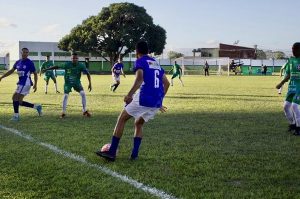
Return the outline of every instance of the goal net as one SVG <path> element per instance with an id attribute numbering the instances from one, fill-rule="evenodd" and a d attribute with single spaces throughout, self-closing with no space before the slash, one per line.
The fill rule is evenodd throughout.
<path id="1" fill-rule="evenodd" d="M 182 66 L 183 71 L 183 75 L 204 75 L 204 67 L 206 62 L 206 60 L 209 66 L 209 74 L 216 75 L 229 75 L 229 68 L 230 60 L 228 57 L 224 58 L 213 58 L 193 57 L 182 57 L 176 59 L 177 63 Z"/>

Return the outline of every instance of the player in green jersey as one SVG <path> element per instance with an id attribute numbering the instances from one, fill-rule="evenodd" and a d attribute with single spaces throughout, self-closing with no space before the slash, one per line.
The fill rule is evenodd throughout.
<path id="1" fill-rule="evenodd" d="M 286 98 L 284 104 L 284 112 L 286 117 L 289 122 L 289 131 L 294 131 L 294 135 L 296 135 L 300 136 L 300 113 L 299 109 L 300 99 L 300 42 L 298 42 L 293 45 L 292 49 L 294 57 L 293 57 L 288 60 L 284 79 L 276 86 L 277 89 L 281 88 L 284 84 L 285 82 L 289 81 L 288 90 Z"/>
<path id="2" fill-rule="evenodd" d="M 61 66 L 53 66 L 46 69 L 43 71 L 46 71 L 60 68 L 65 70 L 64 79 L 65 83 L 64 84 L 64 91 L 63 108 L 61 116 L 61 118 L 65 118 L 66 116 L 66 112 L 67 102 L 69 94 L 72 90 L 72 88 L 81 95 L 82 98 L 83 116 L 90 117 L 91 117 L 91 115 L 86 108 L 86 96 L 83 88 L 80 81 L 82 73 L 86 74 L 89 82 L 88 89 L 90 91 L 92 90 L 91 79 L 91 77 L 87 69 L 83 64 L 78 62 L 78 54 L 76 53 L 72 53 L 71 60 L 73 61 L 67 62 Z"/>
<path id="3" fill-rule="evenodd" d="M 286 63 L 281 67 L 280 72 L 280 77 L 284 76 L 283 79 L 285 76 L 286 67 L 289 65 Z M 281 94 L 282 92 L 282 88 L 283 86 L 278 89 L 278 94 Z"/>
<path id="4" fill-rule="evenodd" d="M 55 85 L 55 89 L 56 93 L 60 93 L 57 88 L 57 83 L 56 78 L 53 72 L 54 71 L 46 71 L 44 75 L 44 80 L 46 81 L 45 90 L 45 94 L 47 94 L 48 90 L 48 86 L 50 78 L 52 79 Z M 50 62 L 50 57 L 48 54 L 46 57 L 46 61 L 42 63 L 41 67 L 40 68 L 40 77 L 41 75 L 43 70 L 48 68 L 52 66 L 53 66 L 53 62 L 51 60 Z"/>
<path id="5" fill-rule="evenodd" d="M 173 79 L 178 76 L 182 86 L 184 86 L 182 79 L 181 81 L 182 72 L 182 68 L 178 65 L 176 61 L 175 62 L 172 68 L 169 72 L 169 73 L 173 71 L 173 74 L 171 78 L 171 86 L 173 86 Z"/>

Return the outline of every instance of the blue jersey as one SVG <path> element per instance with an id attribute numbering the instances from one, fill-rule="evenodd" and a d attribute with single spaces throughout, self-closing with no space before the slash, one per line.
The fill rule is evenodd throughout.
<path id="1" fill-rule="evenodd" d="M 25 60 L 21 59 L 17 61 L 16 62 L 13 66 L 14 69 L 16 69 L 19 77 L 18 85 L 33 85 L 33 83 L 31 79 L 31 73 L 34 73 L 36 70 L 34 64 L 30 59 L 26 58 Z"/>
<path id="2" fill-rule="evenodd" d="M 164 93 L 163 80 L 164 71 L 161 67 L 156 60 L 146 55 L 136 60 L 134 71 L 138 71 L 136 70 L 141 69 L 143 70 L 143 82 L 140 88 L 139 101 L 139 102 L 141 106 L 152 107 L 160 108 L 162 106 L 162 102 L 164 97 Z"/>
<path id="3" fill-rule="evenodd" d="M 123 69 L 123 64 L 121 63 L 117 63 L 115 64 L 114 64 L 113 68 L 113 72 L 116 77 L 120 76 L 121 72 L 121 69 Z"/>

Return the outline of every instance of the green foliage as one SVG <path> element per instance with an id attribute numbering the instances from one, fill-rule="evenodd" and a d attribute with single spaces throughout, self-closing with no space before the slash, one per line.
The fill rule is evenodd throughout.
<path id="1" fill-rule="evenodd" d="M 162 54 L 166 40 L 166 31 L 158 25 L 153 24 L 153 18 L 147 14 L 144 8 L 131 3 L 115 3 L 107 7 L 102 8 L 101 12 L 96 16 L 92 16 L 83 21 L 81 25 L 78 25 L 72 29 L 70 33 L 62 38 L 59 43 L 59 48 L 66 51 L 71 50 L 86 52 L 90 52 L 99 54 L 106 59 L 105 54 L 107 54 L 111 63 L 114 63 L 120 56 L 124 57 L 130 52 L 134 51 L 136 43 L 141 40 L 145 40 L 149 43 L 150 53 L 158 54 Z"/>
<path id="2" fill-rule="evenodd" d="M 257 59 L 266 59 L 267 58 L 266 53 L 262 50 L 257 50 L 256 55 Z"/>
<path id="3" fill-rule="evenodd" d="M 131 151 L 134 123 L 134 119 L 128 120 L 120 145 L 120 151 L 115 163 L 109 163 L 99 158 L 93 153 L 110 140 L 117 118 L 124 104 L 123 97 L 131 87 L 134 79 L 133 74 L 121 79 L 121 83 L 115 94 L 109 91 L 111 76 L 92 76 L 93 89 L 91 93 L 87 92 L 87 106 L 94 116 L 85 119 L 81 115 L 81 99 L 77 92 L 70 93 L 67 110 L 67 118 L 63 120 L 59 119 L 63 94 L 54 94 L 54 84 L 50 80 L 48 94 L 44 95 L 44 81 L 40 78 L 37 91 L 25 97 L 25 101 L 43 104 L 44 115 L 38 118 L 34 110 L 20 107 L 21 120 L 17 124 L 9 121 L 13 111 L 11 97 L 15 89 L 18 76 L 14 75 L 0 81 L 0 124 L 24 132 L 40 142 L 52 144 L 64 150 L 84 157 L 87 162 L 106 167 L 150 186 L 163 190 L 177 198 L 300 198 L 300 139 L 286 132 L 288 124 L 282 110 L 283 96 L 279 96 L 275 87 L 280 78 L 272 76 L 263 77 L 223 76 L 182 76 L 185 86 L 181 87 L 178 78 L 174 79 L 174 86 L 170 88 L 163 105 L 168 106 L 168 113 L 157 114 L 154 119 L 145 124 L 139 159 L 133 162 L 128 160 Z M 155 197 L 103 173 L 96 169 L 54 153 L 43 147 L 0 129 L 0 198 L 141 198 L 146 199 Z M 58 77 L 59 90 L 63 91 L 63 77 Z M 87 88 L 86 76 L 82 76 L 83 88 Z"/>
<path id="4" fill-rule="evenodd" d="M 181 53 L 173 51 L 169 51 L 168 53 L 168 57 L 170 60 L 182 57 L 185 56 Z"/>
<path id="5" fill-rule="evenodd" d="M 277 51 L 273 52 L 274 54 L 274 59 L 285 59 L 286 57 L 285 53 L 281 51 Z"/>

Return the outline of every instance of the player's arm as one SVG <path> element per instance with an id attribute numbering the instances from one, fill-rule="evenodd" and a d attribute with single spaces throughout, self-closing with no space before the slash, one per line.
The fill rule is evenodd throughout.
<path id="1" fill-rule="evenodd" d="M 33 89 L 35 93 L 37 89 L 37 87 L 38 75 L 36 71 L 32 74 L 34 74 L 34 80 Z"/>
<path id="2" fill-rule="evenodd" d="M 282 81 L 278 84 L 276 86 L 277 89 L 281 88 L 284 84 L 286 82 L 290 79 L 290 74 L 287 74 Z"/>
<path id="3" fill-rule="evenodd" d="M 174 67 L 172 66 L 171 70 L 168 72 L 168 74 L 172 72 Z"/>
<path id="4" fill-rule="evenodd" d="M 125 79 L 126 77 L 126 76 L 123 70 L 123 68 L 121 68 L 121 72 L 124 77 Z"/>
<path id="5" fill-rule="evenodd" d="M 13 68 L 8 71 L 0 77 L 0 81 L 4 78 L 12 74 L 15 70 L 14 66 Z"/>
<path id="6" fill-rule="evenodd" d="M 180 76 L 182 76 L 182 68 L 180 67 L 179 66 Z"/>
<path id="7" fill-rule="evenodd" d="M 132 100 L 133 98 L 132 97 L 134 93 L 138 90 L 143 82 L 143 71 L 142 69 L 138 69 L 136 72 L 136 77 L 134 83 L 132 87 L 128 93 L 124 98 L 124 102 L 127 104 L 129 104 Z"/>
<path id="8" fill-rule="evenodd" d="M 162 79 L 163 83 L 164 91 L 164 96 L 167 94 L 170 84 L 168 79 L 167 78 L 165 74 L 164 74 Z M 162 105 L 163 106 L 159 109 L 162 113 L 166 112 L 167 108 L 168 107 L 166 107 Z"/>
<path id="9" fill-rule="evenodd" d="M 87 70 L 87 73 L 86 73 L 88 81 L 89 81 L 88 90 L 91 92 L 92 89 L 91 78 L 90 74 Z"/>
<path id="10" fill-rule="evenodd" d="M 59 69 L 59 67 L 57 66 L 53 66 L 42 70 L 42 72 L 44 72 L 50 70 Z"/>
<path id="11" fill-rule="evenodd" d="M 44 68 L 44 64 L 42 64 L 42 66 L 40 68 L 39 75 L 41 76 L 42 73 L 45 67 Z"/>

